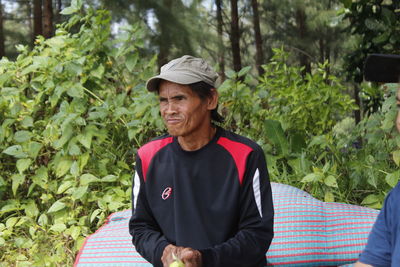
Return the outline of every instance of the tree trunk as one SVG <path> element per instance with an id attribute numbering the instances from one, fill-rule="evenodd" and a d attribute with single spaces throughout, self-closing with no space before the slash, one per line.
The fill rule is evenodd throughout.
<path id="1" fill-rule="evenodd" d="M 225 75 L 225 62 L 224 55 L 223 34 L 223 27 L 222 6 L 222 0 L 216 0 L 215 2 L 217 9 L 217 22 L 218 42 L 219 42 L 218 47 L 218 57 L 219 71 L 219 75 L 222 83 L 226 78 Z"/>
<path id="2" fill-rule="evenodd" d="M 0 60 L 4 55 L 5 57 L 5 41 L 3 27 L 3 5 L 1 1 L 1 0 L 0 1 Z"/>
<path id="3" fill-rule="evenodd" d="M 231 45 L 233 60 L 233 68 L 236 72 L 240 71 L 242 67 L 241 65 L 240 44 L 239 20 L 238 13 L 238 6 L 237 4 L 238 0 L 230 0 L 231 6 L 231 35 L 230 37 L 231 41 Z"/>
<path id="4" fill-rule="evenodd" d="M 172 7 L 173 1 L 171 0 L 162 0 L 162 6 L 158 8 L 154 11 L 158 21 L 160 29 L 160 32 L 158 40 L 159 51 L 158 58 L 158 67 L 161 68 L 164 64 L 168 63 L 171 47 L 172 40 L 171 39 L 171 33 L 168 26 L 169 24 L 168 17 L 166 15 Z"/>
<path id="5" fill-rule="evenodd" d="M 33 5 L 34 3 L 34 28 L 33 39 L 37 38 L 35 37 L 43 34 L 42 19 L 42 0 L 34 0 Z"/>
<path id="6" fill-rule="evenodd" d="M 252 7 L 253 13 L 253 20 L 255 37 L 256 53 L 256 66 L 258 70 L 258 72 L 260 76 L 264 73 L 264 68 L 263 70 L 262 65 L 264 62 L 264 55 L 262 45 L 262 39 L 260 27 L 259 15 L 258 8 L 258 4 L 257 0 L 251 0 Z"/>
<path id="7" fill-rule="evenodd" d="M 49 38 L 53 36 L 53 15 L 52 0 L 44 0 L 44 17 L 43 34 L 45 38 Z"/>
<path id="8" fill-rule="evenodd" d="M 306 39 L 307 32 L 306 19 L 306 15 L 304 9 L 303 9 L 299 7 L 296 12 L 296 22 L 298 26 L 299 36 L 299 38 L 301 42 L 300 50 L 303 51 L 299 56 L 300 65 L 304 67 L 303 76 L 307 73 L 311 73 L 311 65 L 308 57 L 306 53 L 305 47 L 307 42 Z"/>
<path id="9" fill-rule="evenodd" d="M 62 2 L 61 0 L 57 0 L 56 3 L 55 11 L 55 15 L 54 20 L 55 24 L 61 23 L 61 16 L 60 12 L 62 11 Z"/>

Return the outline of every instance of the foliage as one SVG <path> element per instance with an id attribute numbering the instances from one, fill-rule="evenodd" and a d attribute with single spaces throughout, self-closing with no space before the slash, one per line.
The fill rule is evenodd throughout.
<path id="1" fill-rule="evenodd" d="M 301 79 L 301 68 L 288 66 L 286 54 L 281 50 L 276 50 L 272 61 L 264 66 L 266 72 L 257 85 L 252 84 L 252 80 L 248 74 L 249 68 L 245 68 L 238 73 L 228 73 L 230 78 L 219 87 L 222 111 L 226 116 L 226 127 L 253 139 L 262 145 L 267 155 L 268 167 L 272 180 L 305 189 L 317 198 L 327 201 L 335 201 L 366 205 L 378 209 L 382 204 L 385 194 L 396 184 L 400 177 L 398 170 L 400 155 L 397 147 L 400 141 L 400 137 L 395 137 L 394 120 L 396 115 L 395 98 L 396 87 L 385 88 L 387 96 L 382 109 L 370 116 L 365 118 L 356 126 L 348 115 L 354 107 L 351 99 L 345 93 L 343 83 L 336 77 L 327 74 L 325 66 L 318 66 L 305 80 Z M 368 88 L 367 83 L 363 87 Z"/>
<path id="2" fill-rule="evenodd" d="M 131 179 L 134 167 L 133 156 L 138 147 L 164 131 L 155 96 L 145 91 L 144 82 L 155 70 L 156 58 L 143 58 L 144 32 L 139 24 L 125 28 L 115 41 L 110 36 L 110 15 L 104 10 L 82 12 L 82 1 L 76 0 L 62 13 L 72 17 L 59 27 L 54 38 L 45 40 L 39 37 L 32 51 L 25 46 L 18 46 L 20 54 L 14 62 L 4 58 L 0 62 L 0 190 L 0 262 L 13 266 L 57 266 L 72 265 L 75 256 L 85 237 L 99 227 L 110 213 L 130 207 Z M 221 112 L 226 116 L 225 127 L 257 141 L 265 150 L 271 179 L 305 189 L 316 197 L 328 201 L 339 201 L 379 207 L 385 194 L 399 181 L 400 149 L 400 137 L 396 137 L 394 128 L 395 108 L 395 87 L 385 86 L 385 101 L 382 108 L 355 127 L 349 113 L 354 107 L 341 80 L 329 73 L 329 66 L 325 63 L 314 67 L 311 73 L 303 77 L 303 68 L 289 65 L 287 52 L 276 48 L 272 61 L 265 65 L 266 74 L 256 79 L 251 76 L 251 67 L 245 67 L 239 72 L 227 72 L 228 79 L 219 87 Z M 365 91 L 371 90 L 370 85 L 364 84 Z"/>
<path id="3" fill-rule="evenodd" d="M 144 82 L 153 71 L 155 58 L 148 60 L 140 57 L 139 50 L 143 45 L 141 28 L 137 25 L 126 29 L 116 41 L 110 40 L 110 17 L 108 12 L 88 10 L 87 14 L 82 13 L 80 1 L 73 1 L 71 6 L 63 10 L 64 15 L 73 14 L 70 20 L 59 27 L 54 38 L 45 40 L 39 37 L 32 52 L 25 46 L 18 46 L 20 53 L 15 62 L 3 58 L 0 62 L 0 84 L 2 97 L 0 101 L 0 195 L 1 199 L 0 206 L 0 261 L 9 265 L 26 266 L 70 265 L 85 236 L 94 231 L 112 211 L 130 208 L 131 180 L 133 169 L 133 155 L 137 147 L 158 132 L 153 132 L 160 124 L 155 103 L 145 91 Z"/>

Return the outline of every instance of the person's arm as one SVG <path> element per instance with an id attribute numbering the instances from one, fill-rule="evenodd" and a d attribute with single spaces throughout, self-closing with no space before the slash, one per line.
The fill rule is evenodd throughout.
<path id="1" fill-rule="evenodd" d="M 214 266 L 258 266 L 265 262 L 265 254 L 269 247 L 273 237 L 273 220 L 274 212 L 273 208 L 271 188 L 264 155 L 260 147 L 259 149 L 252 152 L 247 160 L 247 166 L 241 190 L 239 210 L 239 223 L 236 235 L 232 238 L 221 244 L 201 250 L 203 266 L 209 267 Z"/>
<path id="2" fill-rule="evenodd" d="M 362 263 L 358 261 L 358 263 L 357 261 L 354 265 L 354 267 L 374 267 L 371 265 Z"/>
<path id="3" fill-rule="evenodd" d="M 129 223 L 129 230 L 132 237 L 132 241 L 137 251 L 147 260 L 155 266 L 163 266 L 161 259 L 165 248 L 169 243 L 162 233 L 159 226 L 153 216 L 148 204 L 145 191 L 140 158 L 137 155 L 135 176 L 133 185 L 132 196 L 132 216 Z"/>
<path id="4" fill-rule="evenodd" d="M 397 185 L 396 188 L 391 191 L 386 198 L 383 206 L 379 214 L 369 235 L 367 244 L 358 261 L 359 264 L 365 264 L 360 266 L 390 266 L 391 262 L 393 246 L 391 239 L 394 233 L 391 232 L 391 226 L 392 224 L 391 217 L 394 213 L 393 212 L 395 207 L 399 203 L 393 203 L 393 199 L 395 195 L 399 193 L 399 185 Z"/>

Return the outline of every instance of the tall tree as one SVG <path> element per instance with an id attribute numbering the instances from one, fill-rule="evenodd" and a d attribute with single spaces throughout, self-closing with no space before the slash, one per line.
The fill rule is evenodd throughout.
<path id="1" fill-rule="evenodd" d="M 53 37 L 53 13 L 52 0 L 43 0 L 44 7 L 43 22 L 43 34 L 45 38 L 50 38 L 52 35 Z"/>
<path id="2" fill-rule="evenodd" d="M 5 39 L 4 35 L 3 20 L 3 5 L 1 0 L 0 1 L 0 57 L 1 59 L 4 55 L 5 57 Z"/>
<path id="3" fill-rule="evenodd" d="M 262 65 L 264 62 L 264 56 L 262 44 L 263 43 L 261 33 L 260 26 L 259 13 L 258 8 L 258 4 L 257 0 L 251 0 L 252 7 L 253 13 L 253 25 L 255 38 L 256 52 L 256 66 L 260 75 L 264 74 L 264 68 L 263 70 Z"/>
<path id="4" fill-rule="evenodd" d="M 238 5 L 238 0 L 230 0 L 231 8 L 231 32 L 230 36 L 231 42 L 231 46 L 233 61 L 233 68 L 236 72 L 240 71 L 242 67 L 241 63 L 240 46 L 240 33 L 239 26 Z"/>
<path id="5" fill-rule="evenodd" d="M 217 15 L 217 23 L 218 43 L 218 57 L 219 71 L 219 75 L 222 81 L 226 80 L 225 79 L 225 59 L 224 55 L 225 51 L 224 52 L 223 37 L 223 26 L 222 5 L 222 0 L 216 0 L 215 2 L 217 10 L 216 9 Z"/>
<path id="6" fill-rule="evenodd" d="M 298 29 L 298 37 L 301 44 L 299 57 L 300 65 L 304 67 L 304 72 L 307 73 L 311 73 L 311 64 L 307 54 L 305 53 L 306 49 L 305 45 L 306 41 L 305 40 L 307 36 L 306 14 L 304 9 L 303 6 L 298 6 L 296 12 L 296 22 Z"/>
<path id="7" fill-rule="evenodd" d="M 42 35 L 43 33 L 42 14 L 42 0 L 33 0 L 34 10 L 34 15 L 33 20 L 34 18 L 34 25 L 33 40 L 37 37 L 35 36 Z"/>

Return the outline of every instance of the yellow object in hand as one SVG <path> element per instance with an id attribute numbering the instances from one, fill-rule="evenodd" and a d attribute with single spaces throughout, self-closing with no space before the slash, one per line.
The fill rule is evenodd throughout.
<path id="1" fill-rule="evenodd" d="M 173 262 L 168 266 L 171 267 L 185 267 L 185 264 L 173 253 L 172 252 L 172 256 L 174 260 L 174 262 Z"/>

